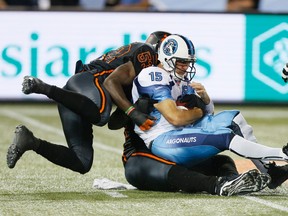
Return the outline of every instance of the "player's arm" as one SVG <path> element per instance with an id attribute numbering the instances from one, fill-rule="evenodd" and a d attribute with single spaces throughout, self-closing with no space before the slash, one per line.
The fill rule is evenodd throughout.
<path id="1" fill-rule="evenodd" d="M 126 113 L 141 130 L 146 131 L 144 130 L 149 130 L 154 124 L 154 118 L 144 113 L 139 112 L 126 97 L 123 87 L 132 84 L 135 77 L 135 72 L 134 67 L 131 61 L 128 61 L 128 62 L 122 65 L 121 65 L 114 70 L 112 74 L 107 77 L 103 84 L 106 89 L 107 89 L 115 104 Z M 121 119 L 118 120 L 121 121 Z"/>
<path id="2" fill-rule="evenodd" d="M 106 78 L 104 82 L 104 86 L 108 91 L 114 102 L 118 107 L 124 111 L 125 111 L 130 107 L 132 106 L 131 102 L 127 99 L 123 89 L 123 86 L 131 85 L 135 77 L 135 72 L 134 67 L 131 61 L 126 62 L 128 63 L 123 64 L 118 67 Z"/>
<path id="3" fill-rule="evenodd" d="M 164 117 L 168 122 L 175 126 L 184 126 L 188 124 L 194 123 L 196 120 L 200 119 L 203 115 L 203 113 L 201 109 L 196 107 L 188 110 L 179 109 L 177 106 L 175 101 L 171 99 L 166 99 L 158 103 L 154 104 L 154 107 L 159 110 L 159 111 Z"/>
<path id="4" fill-rule="evenodd" d="M 205 88 L 201 83 L 193 82 L 190 84 L 191 86 L 201 98 L 205 104 L 206 106 L 206 113 L 209 113 L 213 114 L 214 112 L 214 104 L 212 100 L 210 98 Z"/>
<path id="5" fill-rule="evenodd" d="M 191 86 L 201 98 L 204 102 L 206 105 L 210 103 L 210 98 L 206 90 L 202 84 L 201 83 L 193 82 L 190 84 Z"/>

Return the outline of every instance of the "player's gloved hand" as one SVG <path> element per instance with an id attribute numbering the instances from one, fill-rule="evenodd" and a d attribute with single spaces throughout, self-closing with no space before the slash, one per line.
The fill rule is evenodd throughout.
<path id="1" fill-rule="evenodd" d="M 194 94 L 186 94 L 177 99 L 176 104 L 179 106 L 183 106 L 189 109 L 191 109 L 195 107 L 197 107 L 201 109 L 204 115 L 206 113 L 205 108 L 206 110 L 206 105 L 202 99 L 198 96 Z"/>
<path id="2" fill-rule="evenodd" d="M 288 80 L 288 63 L 286 63 L 286 64 L 282 71 L 282 77 L 286 84 Z"/>
<path id="3" fill-rule="evenodd" d="M 120 108 L 116 108 L 116 109 L 111 115 L 108 122 L 108 128 L 111 130 L 117 130 L 127 126 L 130 122 L 132 122 L 131 118 L 130 118 L 126 115 L 124 111 L 123 112 Z M 134 126 L 134 123 L 133 124 Z"/>
<path id="4" fill-rule="evenodd" d="M 154 124 L 154 120 L 156 120 L 156 118 L 152 116 L 145 114 L 139 111 L 133 106 L 130 106 L 126 112 L 125 112 L 133 121 L 141 130 L 145 131 L 150 129 Z"/>

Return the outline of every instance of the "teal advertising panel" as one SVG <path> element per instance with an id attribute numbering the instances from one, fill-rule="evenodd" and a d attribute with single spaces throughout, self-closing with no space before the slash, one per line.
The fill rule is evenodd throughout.
<path id="1" fill-rule="evenodd" d="M 64 86 L 68 79 L 74 74 L 76 61 L 80 59 L 86 64 L 110 50 L 135 41 L 144 42 L 151 32 L 161 30 L 181 34 L 189 38 L 195 46 L 197 61 L 195 65 L 197 73 L 193 81 L 202 83 L 214 102 L 225 103 L 256 103 L 260 102 L 277 103 L 288 103 L 288 86 L 281 78 L 281 71 L 288 59 L 288 14 L 255 14 L 233 13 L 177 13 L 167 12 L 163 13 L 153 12 L 149 13 L 125 12 L 118 13 L 106 11 L 92 12 L 53 11 L 0 11 L 0 20 L 2 20 L 0 31 L 1 38 L 0 43 L 0 101 L 11 100 L 23 101 L 28 100 L 47 100 L 46 96 L 36 94 L 26 95 L 21 92 L 23 77 L 28 75 L 37 77 L 50 84 L 58 86 Z M 117 20 L 119 24 L 115 25 L 111 29 L 111 20 Z"/>
<path id="2" fill-rule="evenodd" d="M 281 77 L 281 71 L 288 59 L 288 15 L 246 15 L 246 61 L 245 72 L 246 70 L 245 79 L 245 102 L 255 102 L 259 101 L 263 102 L 267 101 L 274 102 L 288 102 L 288 85 L 284 83 Z"/>

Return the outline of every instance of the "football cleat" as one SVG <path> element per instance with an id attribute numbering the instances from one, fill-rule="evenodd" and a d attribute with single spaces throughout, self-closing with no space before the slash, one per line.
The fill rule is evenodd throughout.
<path id="1" fill-rule="evenodd" d="M 288 179 L 288 164 L 283 166 L 277 166 L 274 161 L 273 163 L 271 163 L 264 166 L 268 166 L 268 170 L 267 172 L 270 176 L 271 177 L 271 181 L 268 185 L 268 188 L 272 189 L 276 189 L 278 187 Z"/>
<path id="2" fill-rule="evenodd" d="M 282 152 L 288 156 L 288 142 L 284 147 L 283 145 Z"/>
<path id="3" fill-rule="evenodd" d="M 25 76 L 22 85 L 22 91 L 24 94 L 39 93 L 43 94 L 45 91 L 46 85 L 48 85 L 41 80 L 37 78 L 30 76 Z"/>
<path id="4" fill-rule="evenodd" d="M 267 174 L 261 174 L 255 169 L 246 172 L 233 179 L 227 179 L 227 177 L 219 177 L 216 184 L 216 194 L 221 195 L 219 196 L 224 196 L 241 195 L 254 192 L 257 192 L 265 188 L 270 183 L 271 179 L 269 175 Z"/>
<path id="5" fill-rule="evenodd" d="M 15 135 L 13 141 L 13 142 L 9 147 L 7 153 L 7 164 L 10 169 L 14 168 L 17 162 L 23 154 L 26 151 L 31 150 L 35 150 L 39 147 L 39 142 L 37 142 L 37 138 L 34 137 L 33 133 L 24 126 L 20 125 L 16 127 L 15 131 Z"/>

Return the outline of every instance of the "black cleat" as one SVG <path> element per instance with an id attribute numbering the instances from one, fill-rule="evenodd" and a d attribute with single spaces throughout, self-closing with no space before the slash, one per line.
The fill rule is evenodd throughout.
<path id="1" fill-rule="evenodd" d="M 272 189 L 276 189 L 278 187 L 288 179 L 288 164 L 283 166 L 277 166 L 274 161 L 273 163 L 268 164 L 265 166 L 268 166 L 268 170 L 267 172 L 270 176 L 271 177 L 271 181 L 269 185 L 268 183 L 268 188 Z"/>
<path id="2" fill-rule="evenodd" d="M 265 188 L 269 184 L 271 179 L 269 175 L 265 174 L 261 174 L 255 169 L 248 171 L 231 180 L 224 177 L 220 177 L 218 178 L 218 182 L 216 184 L 216 194 L 221 195 L 219 196 L 224 196 L 241 195 L 254 192 L 257 192 Z"/>
<path id="3" fill-rule="evenodd" d="M 283 146 L 282 150 L 284 154 L 286 154 L 288 157 L 288 143 L 284 146 Z"/>
<path id="4" fill-rule="evenodd" d="M 7 164 L 10 169 L 14 168 L 17 162 L 23 154 L 25 151 L 32 150 L 36 150 L 40 144 L 37 142 L 37 138 L 34 137 L 33 133 L 24 126 L 20 125 L 16 127 L 15 131 L 15 135 L 13 141 L 13 142 L 9 147 L 7 153 Z"/>
<path id="5" fill-rule="evenodd" d="M 22 92 L 25 94 L 38 93 L 42 94 L 46 92 L 46 86 L 48 85 L 41 80 L 37 78 L 30 76 L 25 76 L 22 85 Z"/>

